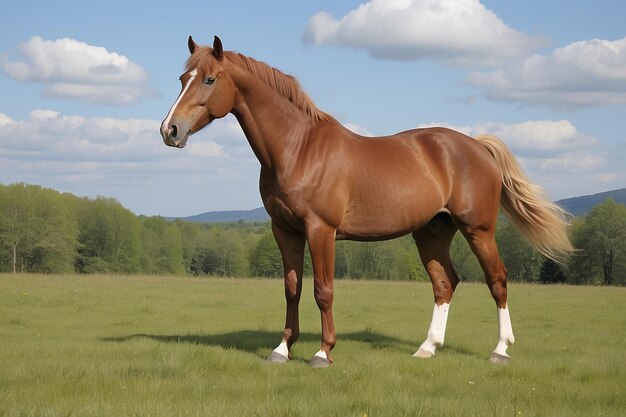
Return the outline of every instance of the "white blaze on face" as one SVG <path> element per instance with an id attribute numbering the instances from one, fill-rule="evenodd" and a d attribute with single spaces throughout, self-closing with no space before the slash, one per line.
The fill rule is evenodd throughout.
<path id="1" fill-rule="evenodd" d="M 181 101 L 191 84 L 197 75 L 197 69 L 194 68 L 189 74 L 190 76 L 185 85 L 183 89 L 175 102 L 171 108 L 162 124 L 162 130 L 167 129 L 174 113 L 178 105 Z"/>

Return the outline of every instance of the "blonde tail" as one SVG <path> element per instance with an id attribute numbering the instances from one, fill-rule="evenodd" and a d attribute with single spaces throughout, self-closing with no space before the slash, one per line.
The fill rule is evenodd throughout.
<path id="1" fill-rule="evenodd" d="M 530 244 L 543 254 L 559 263 L 563 263 L 574 250 L 567 234 L 567 228 L 569 224 L 565 219 L 571 215 L 548 199 L 543 189 L 529 181 L 512 154 L 501 140 L 493 136 L 481 135 L 476 138 L 492 155 L 501 169 L 503 187 L 501 197 L 501 205 L 510 219 Z"/>

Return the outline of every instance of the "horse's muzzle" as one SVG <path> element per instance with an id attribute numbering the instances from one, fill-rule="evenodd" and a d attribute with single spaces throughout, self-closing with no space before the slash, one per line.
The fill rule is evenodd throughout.
<path id="1" fill-rule="evenodd" d="M 168 126 L 162 125 L 160 131 L 164 143 L 168 146 L 180 148 L 184 148 L 191 132 L 188 131 L 181 135 L 179 128 L 175 125 Z"/>

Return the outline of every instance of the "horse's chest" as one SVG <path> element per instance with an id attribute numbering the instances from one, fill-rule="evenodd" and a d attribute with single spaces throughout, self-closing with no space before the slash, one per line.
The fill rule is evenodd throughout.
<path id="1" fill-rule="evenodd" d="M 267 194 L 264 198 L 265 207 L 273 221 L 276 222 L 284 228 L 304 233 L 305 228 L 301 216 L 299 216 L 293 208 L 289 207 L 287 203 L 277 196 L 273 194 Z"/>

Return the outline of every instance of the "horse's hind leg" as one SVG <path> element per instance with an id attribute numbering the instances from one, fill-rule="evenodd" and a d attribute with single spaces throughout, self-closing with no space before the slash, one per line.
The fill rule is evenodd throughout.
<path id="1" fill-rule="evenodd" d="M 433 356 L 437 347 L 443 346 L 448 314 L 452 297 L 459 280 L 451 261 L 449 252 L 451 243 L 457 229 L 451 220 L 448 214 L 440 213 L 430 223 L 413 233 L 419 252 L 421 260 L 424 265 L 432 283 L 435 302 L 431 322 L 426 339 L 413 356 L 423 358 L 428 358 Z"/>
<path id="2" fill-rule="evenodd" d="M 290 233 L 274 222 L 272 222 L 272 228 L 275 239 L 281 252 L 284 268 L 284 279 L 286 303 L 286 314 L 285 327 L 282 340 L 280 344 L 272 353 L 268 359 L 269 362 L 286 363 L 291 357 L 290 351 L 291 347 L 296 341 L 299 335 L 299 310 L 298 308 L 301 295 L 302 285 L 303 268 L 305 237 L 302 235 Z"/>
<path id="3" fill-rule="evenodd" d="M 507 273 L 503 263 L 500 259 L 497 246 L 495 240 L 495 219 L 492 226 L 471 226 L 467 225 L 461 226 L 461 230 L 468 241 L 473 251 L 477 257 L 484 272 L 486 281 L 497 307 L 498 315 L 498 343 L 491 355 L 490 361 L 496 363 L 505 363 L 509 361 L 509 356 L 506 351 L 508 347 L 514 343 L 514 339 L 508 307 L 507 300 Z"/>

